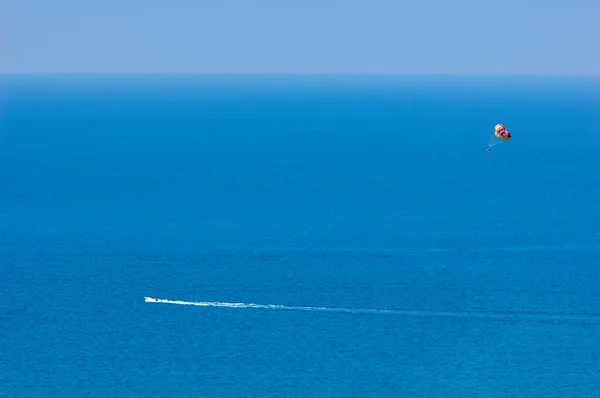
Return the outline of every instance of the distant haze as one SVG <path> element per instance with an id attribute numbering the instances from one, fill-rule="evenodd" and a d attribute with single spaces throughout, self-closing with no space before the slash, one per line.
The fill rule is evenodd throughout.
<path id="1" fill-rule="evenodd" d="M 222 0 L 206 1 L 178 0 L 174 1 L 108 0 L 89 2 L 70 0 L 43 1 L 21 0 L 0 3 L 0 73 L 368 73 L 479 74 L 579 74 L 598 75 L 600 70 L 600 0 L 584 0 L 479 1 L 475 0 L 444 1 L 440 0 L 399 1 L 318 0 L 288 1 L 261 0 L 249 1 Z"/>

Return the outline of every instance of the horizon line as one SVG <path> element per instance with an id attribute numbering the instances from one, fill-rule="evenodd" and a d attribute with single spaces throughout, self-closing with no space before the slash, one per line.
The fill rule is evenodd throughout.
<path id="1" fill-rule="evenodd" d="M 429 73 L 407 72 L 362 73 L 340 72 L 0 72 L 0 76 L 363 76 L 367 77 L 388 76 L 411 76 L 468 77 L 600 77 L 600 74 L 576 73 Z"/>

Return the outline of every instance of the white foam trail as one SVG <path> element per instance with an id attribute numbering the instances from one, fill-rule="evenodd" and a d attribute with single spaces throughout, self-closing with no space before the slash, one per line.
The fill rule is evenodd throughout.
<path id="1" fill-rule="evenodd" d="M 253 309 L 276 310 L 333 312 L 340 313 L 365 314 L 387 314 L 418 317 L 453 318 L 474 318 L 493 319 L 516 320 L 543 321 L 568 322 L 593 323 L 600 323 L 600 315 L 544 314 L 514 313 L 503 313 L 491 312 L 491 313 L 479 312 L 421 311 L 396 309 L 357 309 L 338 307 L 289 306 L 284 305 L 244 303 L 224 302 L 194 302 L 160 299 L 145 297 L 145 302 L 206 307 L 219 307 L 243 309 Z"/>

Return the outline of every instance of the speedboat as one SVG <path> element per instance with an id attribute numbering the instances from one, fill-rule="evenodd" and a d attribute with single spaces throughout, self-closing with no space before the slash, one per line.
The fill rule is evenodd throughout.
<path id="1" fill-rule="evenodd" d="M 154 297 L 145 297 L 145 302 L 159 302 L 159 299 L 158 299 Z"/>

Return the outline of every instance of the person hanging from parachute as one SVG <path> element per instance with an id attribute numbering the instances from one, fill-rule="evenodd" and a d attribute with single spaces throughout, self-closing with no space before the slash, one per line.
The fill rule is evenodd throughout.
<path id="1" fill-rule="evenodd" d="M 490 139 L 490 143 L 489 143 L 487 151 L 490 152 L 493 145 L 499 144 L 503 142 L 504 141 L 508 141 L 512 138 L 511 134 L 506 128 L 503 124 L 497 124 L 495 127 L 494 134 Z M 501 141 L 493 143 L 494 139 L 494 137 L 501 140 Z"/>

